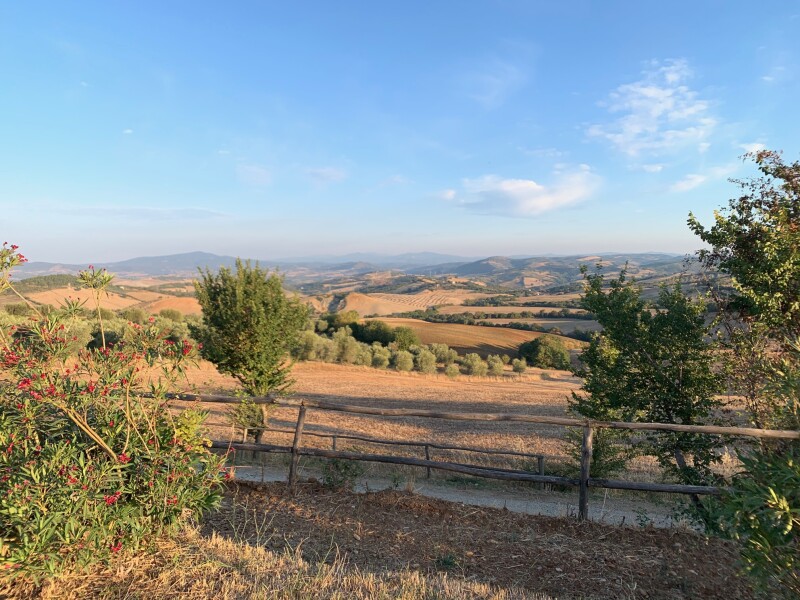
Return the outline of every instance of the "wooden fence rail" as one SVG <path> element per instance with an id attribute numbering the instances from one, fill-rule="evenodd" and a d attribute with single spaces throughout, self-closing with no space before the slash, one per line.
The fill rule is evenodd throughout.
<path id="1" fill-rule="evenodd" d="M 590 472 L 594 429 L 602 428 L 678 432 L 727 436 L 742 436 L 771 439 L 800 439 L 800 431 L 766 430 L 752 428 L 650 423 L 608 422 L 557 417 L 496 413 L 458 413 L 411 409 L 389 409 L 337 404 L 325 401 L 304 400 L 300 401 L 281 399 L 268 396 L 251 398 L 255 404 L 268 404 L 299 409 L 292 447 L 274 445 L 215 441 L 211 445 L 216 448 L 231 448 L 260 452 L 286 452 L 292 454 L 289 477 L 289 487 L 295 486 L 299 456 L 308 456 L 415 466 L 430 469 L 436 469 L 495 479 L 578 486 L 579 490 L 579 504 L 578 519 L 588 519 L 589 488 L 621 489 L 698 495 L 722 493 L 718 487 L 675 484 L 663 484 L 592 478 Z M 483 452 L 478 449 L 420 442 L 403 442 L 337 434 L 333 439 L 334 449 L 301 448 L 306 409 L 311 409 L 389 417 L 417 417 L 465 421 L 506 421 L 579 427 L 583 430 L 580 475 L 578 479 L 544 475 L 543 456 L 501 451 L 482 451 L 487 453 L 520 455 L 540 458 L 538 473 L 430 460 L 430 448 L 438 446 L 447 449 Z M 424 447 L 426 459 L 339 451 L 335 447 L 335 437 L 359 439 L 369 442 Z M 243 399 L 234 397 L 187 394 L 171 395 L 176 400 L 230 403 L 239 403 Z M 306 435 L 323 436 L 327 434 L 307 433 Z"/>

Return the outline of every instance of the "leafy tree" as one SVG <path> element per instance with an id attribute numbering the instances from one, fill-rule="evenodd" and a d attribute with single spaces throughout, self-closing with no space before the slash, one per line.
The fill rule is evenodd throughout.
<path id="1" fill-rule="evenodd" d="M 409 350 L 411 347 L 420 345 L 420 341 L 414 330 L 409 327 L 403 326 L 394 329 L 394 343 L 397 350 Z"/>
<path id="2" fill-rule="evenodd" d="M 558 338 L 551 335 L 545 335 L 522 344 L 518 351 L 521 357 L 526 359 L 527 364 L 540 368 L 548 368 L 564 370 L 569 370 L 571 367 L 569 352 L 563 344 Z"/>
<path id="3" fill-rule="evenodd" d="M 124 309 L 119 312 L 121 318 L 125 319 L 126 321 L 139 324 L 143 324 L 147 321 L 148 315 L 146 311 L 141 308 L 133 307 L 128 308 Z"/>
<path id="4" fill-rule="evenodd" d="M 202 344 L 201 355 L 216 365 L 220 372 L 232 375 L 241 383 L 245 392 L 255 396 L 263 396 L 270 392 L 285 393 L 294 381 L 290 378 L 291 364 L 289 350 L 296 346 L 301 333 L 305 328 L 308 316 L 306 307 L 295 298 L 288 298 L 284 293 L 279 276 L 237 259 L 235 272 L 223 267 L 216 273 L 206 270 L 195 284 L 196 295 L 203 311 L 202 323 L 191 328 L 192 336 Z M 264 426 L 266 416 L 262 410 L 261 423 L 254 423 L 253 427 Z M 260 431 L 256 441 L 261 439 Z"/>
<path id="5" fill-rule="evenodd" d="M 453 379 L 459 376 L 460 370 L 457 364 L 453 363 L 450 363 L 446 365 L 444 373 L 448 378 Z"/>
<path id="6" fill-rule="evenodd" d="M 419 350 L 414 359 L 416 368 L 419 372 L 431 374 L 436 372 L 436 358 L 434 354 L 425 348 Z"/>
<path id="7" fill-rule="evenodd" d="M 166 308 L 168 309 L 163 309 L 159 312 L 159 316 L 163 317 L 163 318 L 177 322 L 181 322 L 183 319 L 183 314 L 178 310 L 174 309 L 170 309 Z"/>
<path id="8" fill-rule="evenodd" d="M 377 320 L 371 320 L 364 323 L 356 323 L 351 326 L 354 337 L 359 341 L 369 344 L 374 342 L 378 342 L 384 345 L 388 345 L 395 340 L 395 333 L 393 328 L 385 322 Z"/>
<path id="9" fill-rule="evenodd" d="M 339 329 L 333 334 L 332 339 L 336 347 L 336 362 L 351 364 L 355 363 L 359 352 L 359 345 L 356 339 L 351 336 L 351 331 L 349 327 L 344 327 Z"/>
<path id="10" fill-rule="evenodd" d="M 465 369 L 466 374 L 476 376 L 486 376 L 488 369 L 487 363 L 476 353 L 469 353 L 464 356 L 462 363 Z"/>
<path id="11" fill-rule="evenodd" d="M 414 358 L 410 351 L 403 350 L 397 350 L 393 357 L 393 364 L 398 371 L 411 371 L 414 366 Z"/>
<path id="12" fill-rule="evenodd" d="M 387 348 L 382 346 L 377 342 L 372 345 L 372 366 L 376 368 L 386 369 L 390 365 L 391 351 Z"/>
<path id="13" fill-rule="evenodd" d="M 524 358 L 518 359 L 514 358 L 511 362 L 513 372 L 519 374 L 519 375 L 524 374 L 527 369 L 527 363 Z"/>
<path id="14" fill-rule="evenodd" d="M 496 377 L 498 376 L 502 376 L 504 371 L 504 363 L 501 357 L 494 355 L 487 356 L 488 374 Z"/>
<path id="15" fill-rule="evenodd" d="M 695 424 L 706 422 L 719 403 L 715 398 L 720 386 L 719 376 L 713 372 L 714 357 L 707 339 L 707 327 L 704 322 L 705 310 L 702 302 L 692 300 L 682 293 L 680 282 L 660 289 L 657 311 L 653 312 L 641 298 L 641 289 L 628 279 L 625 270 L 608 283 L 600 272 L 588 275 L 584 267 L 586 286 L 581 306 L 595 314 L 603 329 L 581 355 L 583 367 L 576 372 L 584 379 L 580 394 L 573 393 L 571 410 L 590 419 Z M 713 453 L 714 443 L 708 436 L 669 433 L 649 436 L 649 449 L 665 468 L 686 483 L 705 484 L 716 481 L 710 467 L 719 458 Z M 616 434 L 603 431 L 596 441 L 598 465 L 603 451 L 608 457 L 616 454 L 608 449 L 616 440 L 610 438 Z M 695 506 L 703 517 L 706 513 L 696 497 Z"/>

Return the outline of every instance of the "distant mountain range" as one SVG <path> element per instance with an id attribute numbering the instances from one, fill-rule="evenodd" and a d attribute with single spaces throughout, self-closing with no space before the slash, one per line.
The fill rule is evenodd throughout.
<path id="1" fill-rule="evenodd" d="M 423 252 L 392 255 L 360 253 L 335 256 L 292 257 L 275 261 L 258 261 L 263 267 L 273 269 L 277 268 L 286 275 L 287 280 L 296 283 L 355 277 L 390 271 L 421 277 L 449 275 L 458 278 L 473 278 L 497 285 L 517 287 L 548 287 L 568 284 L 579 279 L 580 264 L 590 265 L 601 264 L 612 270 L 617 270 L 627 263 L 630 275 L 641 276 L 668 275 L 680 271 L 683 259 L 682 255 L 659 253 L 612 254 L 561 256 L 497 256 L 478 258 Z M 140 257 L 111 263 L 95 263 L 95 268 L 105 268 L 121 277 L 172 277 L 187 278 L 196 276 L 199 269 L 217 270 L 221 267 L 233 267 L 237 258 L 204 252 L 193 252 L 166 256 Z M 19 278 L 57 274 L 75 274 L 87 266 L 61 263 L 31 262 L 20 267 L 16 273 Z"/>

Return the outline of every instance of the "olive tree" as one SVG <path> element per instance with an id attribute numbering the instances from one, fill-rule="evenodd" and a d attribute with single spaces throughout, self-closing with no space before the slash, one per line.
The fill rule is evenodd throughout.
<path id="1" fill-rule="evenodd" d="M 202 344 L 201 355 L 216 365 L 220 372 L 231 375 L 240 382 L 245 393 L 255 396 L 287 392 L 293 381 L 290 376 L 292 364 L 289 353 L 297 344 L 308 320 L 307 308 L 295 298 L 288 298 L 282 288 L 282 279 L 276 274 L 237 259 L 235 271 L 223 267 L 216 274 L 207 269 L 201 272 L 201 277 L 195 284 L 196 295 L 202 309 L 202 323 L 191 326 L 192 336 Z M 264 427 L 266 415 L 265 408 L 255 420 L 253 427 Z M 258 442 L 261 438 L 260 431 L 256 436 Z"/>

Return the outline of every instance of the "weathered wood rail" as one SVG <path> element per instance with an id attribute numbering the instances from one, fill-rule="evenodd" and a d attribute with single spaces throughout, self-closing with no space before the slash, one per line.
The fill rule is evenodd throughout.
<path id="1" fill-rule="evenodd" d="M 229 448 L 258 452 L 291 454 L 289 481 L 290 488 L 296 483 L 299 456 L 309 456 L 404 465 L 443 470 L 492 479 L 533 482 L 573 486 L 579 487 L 578 518 L 584 521 L 588 516 L 589 488 L 603 488 L 698 495 L 718 495 L 722 491 L 719 487 L 639 482 L 594 478 L 590 474 L 593 434 L 594 430 L 603 428 L 639 431 L 664 431 L 726 436 L 742 436 L 766 439 L 787 439 L 800 440 L 800 431 L 766 430 L 753 428 L 653 423 L 610 422 L 558 417 L 497 413 L 465 413 L 407 409 L 378 408 L 338 404 L 325 401 L 280 399 L 270 396 L 249 398 L 256 404 L 267 404 L 298 409 L 298 421 L 294 430 L 283 430 L 284 433 L 294 433 L 293 446 L 215 441 L 211 447 L 224 449 Z M 426 459 L 378 454 L 360 453 L 301 447 L 303 434 L 328 437 L 332 435 L 304 432 L 305 413 L 309 409 L 389 417 L 418 417 L 450 420 L 491 422 L 504 421 L 582 428 L 583 434 L 580 475 L 578 479 L 544 475 L 543 462 L 537 464 L 539 473 L 450 462 L 430 460 L 429 449 L 437 446 L 443 449 L 537 457 L 541 455 L 471 448 L 421 442 L 396 441 L 335 434 L 342 439 L 351 438 L 381 444 L 426 447 Z M 215 395 L 175 394 L 170 397 L 177 400 L 236 404 L 242 402 L 241 398 Z"/>

